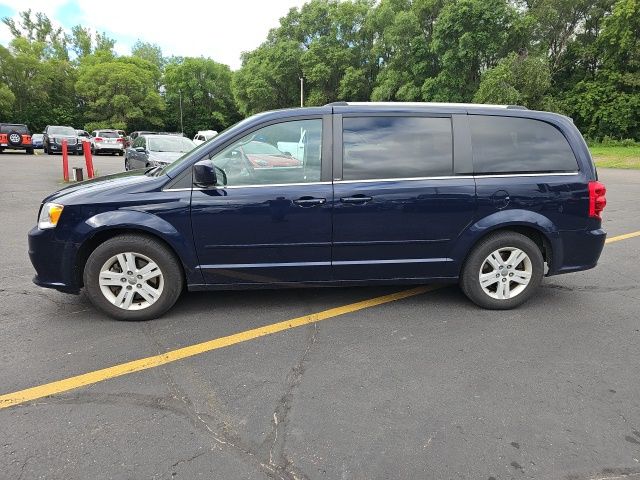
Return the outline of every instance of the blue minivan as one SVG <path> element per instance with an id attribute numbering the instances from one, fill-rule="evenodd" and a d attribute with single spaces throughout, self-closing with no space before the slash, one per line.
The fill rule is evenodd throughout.
<path id="1" fill-rule="evenodd" d="M 43 199 L 37 225 L 29 232 L 29 254 L 37 273 L 33 281 L 40 286 L 77 294 L 83 286 L 95 307 L 120 320 L 142 320 L 160 316 L 174 304 L 184 289 L 195 290 L 459 282 L 464 293 L 481 308 L 508 309 L 520 305 L 534 294 L 543 277 L 594 268 L 602 251 L 606 234 L 601 228 L 601 213 L 606 203 L 605 192 L 583 138 L 569 117 L 512 106 L 418 103 L 337 103 L 319 107 L 265 112 L 246 119 L 166 166 L 108 176 L 70 186 Z"/>

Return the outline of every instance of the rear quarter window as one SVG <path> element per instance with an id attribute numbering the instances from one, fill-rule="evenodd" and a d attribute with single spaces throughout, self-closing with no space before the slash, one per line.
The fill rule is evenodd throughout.
<path id="1" fill-rule="evenodd" d="M 567 140 L 559 130 L 546 122 L 534 119 L 513 117 L 470 115 L 469 119 L 471 132 L 474 169 L 475 173 L 490 174 L 574 172 L 578 170 L 577 160 Z"/>

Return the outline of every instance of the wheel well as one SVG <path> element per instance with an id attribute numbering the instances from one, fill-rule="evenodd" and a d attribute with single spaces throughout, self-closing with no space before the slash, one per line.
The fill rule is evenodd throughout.
<path id="1" fill-rule="evenodd" d="M 551 243 L 541 231 L 532 227 L 516 225 L 512 225 L 510 226 L 504 227 L 489 231 L 477 240 L 473 246 L 473 248 L 482 240 L 488 236 L 499 232 L 510 231 L 524 235 L 536 243 L 542 254 L 544 260 L 550 268 L 553 260 L 553 253 Z"/>
<path id="2" fill-rule="evenodd" d="M 86 263 L 92 252 L 101 244 L 113 238 L 121 235 L 132 234 L 149 237 L 162 243 L 172 252 L 178 261 L 182 272 L 183 278 L 185 277 L 184 267 L 180 258 L 174 248 L 163 239 L 157 235 L 152 234 L 144 230 L 133 229 L 129 228 L 117 228 L 100 231 L 96 234 L 84 242 L 79 249 L 76 258 L 76 266 L 75 275 L 77 284 L 80 288 L 84 286 L 83 279 L 83 274 Z"/>

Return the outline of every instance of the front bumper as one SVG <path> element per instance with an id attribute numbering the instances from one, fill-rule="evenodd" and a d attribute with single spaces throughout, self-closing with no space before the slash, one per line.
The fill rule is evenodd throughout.
<path id="1" fill-rule="evenodd" d="M 67 151 L 70 152 L 81 152 L 82 150 L 82 145 L 83 144 L 80 143 L 73 145 L 67 145 Z M 49 150 L 52 152 L 62 152 L 62 144 L 52 143 L 49 146 Z"/>
<path id="2" fill-rule="evenodd" d="M 73 243 L 57 239 L 55 235 L 55 229 L 42 230 L 35 226 L 28 234 L 29 256 L 32 264 L 37 272 L 32 281 L 38 286 L 55 289 L 67 293 L 78 293 L 80 289 L 75 270 L 75 261 L 77 250 Z"/>

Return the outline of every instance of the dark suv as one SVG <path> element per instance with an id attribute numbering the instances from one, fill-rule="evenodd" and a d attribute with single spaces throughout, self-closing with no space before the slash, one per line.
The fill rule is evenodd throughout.
<path id="1" fill-rule="evenodd" d="M 168 166 L 110 176 L 69 187 L 47 197 L 40 208 L 38 224 L 29 234 L 29 254 L 37 272 L 36 285 L 77 293 L 83 286 L 95 305 L 116 319 L 133 320 L 157 317 L 171 307 L 186 286 L 190 290 L 295 286 L 398 284 L 433 282 L 459 282 L 466 295 L 481 307 L 495 309 L 515 308 L 533 295 L 543 277 L 594 268 L 606 241 L 600 215 L 607 201 L 584 139 L 569 118 L 556 114 L 511 107 L 453 104 L 341 103 L 318 107 L 266 112 L 244 120 Z"/>
<path id="2" fill-rule="evenodd" d="M 31 155 L 34 154 L 34 148 L 32 142 L 31 135 L 27 126 L 24 124 L 0 123 L 0 154 L 6 149 L 14 149 L 25 150 L 27 154 Z"/>
<path id="3" fill-rule="evenodd" d="M 73 127 L 67 126 L 47 126 L 43 133 L 43 149 L 46 154 L 62 153 L 62 141 L 65 140 L 67 141 L 68 154 L 80 154 L 82 151 L 82 142 L 79 141 L 77 132 Z"/>

